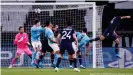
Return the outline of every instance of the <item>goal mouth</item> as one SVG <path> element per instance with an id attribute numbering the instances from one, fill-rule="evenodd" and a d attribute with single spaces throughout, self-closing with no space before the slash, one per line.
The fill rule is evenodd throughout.
<path id="1" fill-rule="evenodd" d="M 70 2 L 66 2 L 64 3 L 1 3 L 2 15 L 2 23 L 4 27 L 3 28 L 3 32 L 11 32 L 17 32 L 19 26 L 24 26 L 26 31 L 26 32 L 30 34 L 30 28 L 33 23 L 33 21 L 35 18 L 39 18 L 41 21 L 42 25 L 44 25 L 47 20 L 51 20 L 53 24 L 58 24 L 60 28 L 65 27 L 65 24 L 68 19 L 70 19 L 73 23 L 73 28 L 77 29 L 77 31 L 82 31 L 82 28 L 86 27 L 88 30 L 88 31 L 92 33 L 91 36 L 93 38 L 97 38 L 95 37 L 101 33 L 97 33 L 98 31 L 98 27 L 100 27 L 100 22 L 96 22 L 98 21 L 96 20 L 101 18 L 97 18 L 97 7 L 95 3 L 96 2 L 74 2 L 68 3 Z M 98 47 L 95 45 L 98 43 L 94 42 L 93 41 L 92 48 L 93 49 L 91 52 L 93 56 L 90 55 L 89 59 L 91 59 L 92 60 L 91 65 L 92 63 L 91 67 L 96 68 L 97 68 L 97 62 L 99 62 L 97 59 L 97 51 Z M 50 64 L 50 60 L 46 59 L 44 59 L 49 61 L 45 64 Z M 88 66 L 87 62 L 89 62 L 88 58 L 86 63 L 85 61 L 85 63 Z M 29 61 L 27 61 L 27 65 L 29 66 Z M 64 64 L 66 65 L 61 64 L 66 67 L 67 66 L 69 65 Z M 2 41 L 4 42 L 8 40 L 9 39 Z M 12 24 L 13 26 L 9 25 Z M 103 60 L 102 57 L 101 60 Z M 50 57 L 45 57 L 48 58 Z M 100 30 L 99 32 L 101 32 Z M 11 33 L 13 34 L 15 33 Z M 3 48 L 5 48 L 4 46 Z M 14 50 L 14 47 L 13 48 Z M 22 62 L 21 63 L 22 65 Z"/>

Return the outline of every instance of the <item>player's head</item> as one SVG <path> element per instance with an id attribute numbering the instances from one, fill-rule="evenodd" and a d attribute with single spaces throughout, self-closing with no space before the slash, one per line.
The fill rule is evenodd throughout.
<path id="1" fill-rule="evenodd" d="M 34 19 L 34 25 L 38 25 L 39 27 L 40 23 L 40 20 L 36 19 L 35 21 Z"/>
<path id="2" fill-rule="evenodd" d="M 73 26 L 71 25 L 73 24 L 69 21 L 68 20 L 66 25 L 69 27 Z"/>
<path id="3" fill-rule="evenodd" d="M 87 28 L 83 28 L 82 32 L 85 33 L 87 33 Z"/>
<path id="4" fill-rule="evenodd" d="M 46 27 L 51 28 L 51 30 L 53 26 L 51 22 L 49 21 L 46 22 Z"/>
<path id="5" fill-rule="evenodd" d="M 22 33 L 24 33 L 24 27 L 20 26 L 19 28 L 19 32 Z"/>
<path id="6" fill-rule="evenodd" d="M 53 26 L 52 30 L 55 31 L 59 30 L 58 29 L 58 25 L 54 25 L 56 26 Z"/>
<path id="7" fill-rule="evenodd" d="M 127 19 L 132 17 L 130 16 L 121 16 L 120 15 L 121 19 Z"/>

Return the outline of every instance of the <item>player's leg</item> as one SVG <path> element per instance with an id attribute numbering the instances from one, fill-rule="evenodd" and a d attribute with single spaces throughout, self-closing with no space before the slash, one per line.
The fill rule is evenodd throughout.
<path id="1" fill-rule="evenodd" d="M 30 49 L 29 48 L 25 48 L 24 50 L 25 54 L 27 54 L 30 58 L 31 60 L 32 58 L 32 53 Z"/>
<path id="2" fill-rule="evenodd" d="M 37 52 L 38 51 L 37 46 L 37 42 L 32 42 L 32 44 L 34 51 L 32 55 L 32 60 L 31 65 L 34 66 L 34 64 Z"/>
<path id="3" fill-rule="evenodd" d="M 59 45 L 55 43 L 51 44 L 49 42 L 49 46 L 53 49 L 54 53 L 58 56 L 57 61 L 55 68 L 56 73 L 58 70 L 59 65 L 61 61 L 62 55 L 60 54 L 60 50 L 58 46 Z"/>
<path id="4" fill-rule="evenodd" d="M 56 73 L 58 70 L 59 65 L 61 61 L 63 55 L 66 49 L 65 48 L 63 43 L 61 43 L 60 48 L 59 54 L 61 55 L 61 60 L 57 54 L 56 56 L 57 60 L 55 68 Z"/>
<path id="5" fill-rule="evenodd" d="M 41 55 L 40 55 L 38 60 L 37 61 L 37 65 L 36 66 L 37 68 L 42 67 L 40 63 L 42 62 L 45 55 L 47 49 L 49 49 L 48 46 L 47 41 L 42 41 L 42 42 Z"/>
<path id="6" fill-rule="evenodd" d="M 112 31 L 111 27 L 110 27 L 106 28 L 106 29 L 102 35 L 101 36 L 90 40 L 90 42 L 95 41 L 101 40 L 101 41 L 105 39 L 105 38 L 108 34 L 108 33 L 112 32 Z"/>
<path id="7" fill-rule="evenodd" d="M 70 59 L 73 59 L 74 69 L 76 72 L 80 72 L 80 71 L 77 67 L 77 62 L 76 53 L 75 52 L 72 44 L 68 44 L 67 50 L 69 54 L 72 58 Z"/>
<path id="8" fill-rule="evenodd" d="M 10 64 L 9 68 L 12 68 L 15 63 L 23 52 L 23 50 L 21 49 L 17 49 L 16 55 L 15 56 L 12 60 L 11 64 Z"/>
<path id="9" fill-rule="evenodd" d="M 42 69 L 42 64 L 39 64 L 42 62 L 45 55 L 45 53 L 43 52 L 41 52 L 41 56 L 40 54 L 38 61 L 37 59 L 37 63 L 36 68 L 40 68 L 41 67 Z"/>
<path id="10" fill-rule="evenodd" d="M 70 63 L 69 67 L 72 68 L 73 68 L 73 60 L 70 54 L 69 57 L 69 63 Z"/>
<path id="11" fill-rule="evenodd" d="M 55 50 L 55 53 L 57 57 L 57 62 L 55 67 L 55 71 L 59 71 L 58 70 L 62 57 L 61 53 L 60 55 L 60 50 L 58 48 L 56 52 Z"/>
<path id="12" fill-rule="evenodd" d="M 54 52 L 51 52 L 51 61 L 52 65 L 50 66 L 54 67 L 54 63 L 53 65 L 54 61 L 54 57 L 55 59 Z"/>
<path id="13" fill-rule="evenodd" d="M 120 41 L 118 36 L 117 35 L 113 33 L 111 37 L 113 37 L 111 38 L 115 41 L 116 45 L 115 43 L 115 49 L 116 57 L 119 58 L 120 58 L 119 53 L 119 47 L 118 46 Z"/>
<path id="14" fill-rule="evenodd" d="M 42 45 L 40 41 L 36 41 L 38 42 L 32 42 L 32 47 L 33 45 L 34 51 L 32 57 L 32 63 L 30 63 L 34 66 L 36 63 L 36 58 L 37 52 L 41 50 L 42 49 Z"/>
<path id="15" fill-rule="evenodd" d="M 80 68 L 85 69 L 85 68 L 82 64 L 82 57 L 80 49 L 79 51 L 78 49 L 77 54 L 80 66 Z"/>

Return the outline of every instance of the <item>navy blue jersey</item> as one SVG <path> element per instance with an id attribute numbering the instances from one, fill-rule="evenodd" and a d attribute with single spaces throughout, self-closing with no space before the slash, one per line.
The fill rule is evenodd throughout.
<path id="1" fill-rule="evenodd" d="M 114 32 L 115 30 L 119 25 L 121 17 L 119 16 L 115 16 L 111 21 L 109 27 L 108 25 L 108 29 L 107 27 L 103 34 L 103 36 L 108 36 L 109 35 L 114 36 Z"/>
<path id="2" fill-rule="evenodd" d="M 74 38 L 73 39 L 73 34 L 75 34 L 75 31 L 71 28 L 65 28 L 60 32 L 61 36 L 61 41 L 73 42 Z"/>
<path id="3" fill-rule="evenodd" d="M 109 27 L 110 27 L 112 31 L 116 29 L 118 26 L 120 22 L 120 16 L 115 16 L 111 21 Z"/>

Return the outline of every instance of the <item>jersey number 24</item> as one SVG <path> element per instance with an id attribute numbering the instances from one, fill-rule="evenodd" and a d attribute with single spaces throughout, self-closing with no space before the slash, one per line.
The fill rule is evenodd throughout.
<path id="1" fill-rule="evenodd" d="M 66 39 L 67 38 L 71 39 L 71 34 L 70 36 L 71 31 L 67 32 L 68 31 L 64 31 L 62 32 L 63 36 L 62 34 L 62 39 Z"/>

